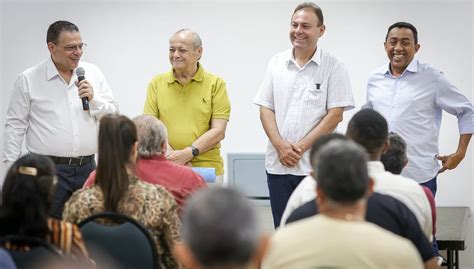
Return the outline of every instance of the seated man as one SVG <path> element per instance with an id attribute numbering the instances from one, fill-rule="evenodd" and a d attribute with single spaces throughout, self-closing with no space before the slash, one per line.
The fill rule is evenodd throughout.
<path id="1" fill-rule="evenodd" d="M 370 179 L 367 170 L 367 155 L 363 148 L 351 141 L 333 141 L 322 147 L 316 155 L 312 170 L 317 171 L 317 203 L 321 214 L 292 224 L 278 230 L 272 238 L 268 254 L 263 263 L 263 268 L 402 268 L 423 268 L 421 260 L 412 243 L 407 240 L 366 221 L 364 217 L 366 209 L 367 198 L 371 193 L 374 182 Z"/>
<path id="2" fill-rule="evenodd" d="M 386 194 L 391 196 L 402 202 L 413 212 L 417 219 L 419 224 L 427 238 L 431 239 L 432 235 L 432 223 L 431 208 L 428 200 L 422 188 L 414 180 L 390 173 L 385 171 L 383 164 L 379 161 L 382 154 L 388 147 L 388 128 L 386 120 L 378 113 L 369 109 L 364 109 L 355 114 L 348 124 L 347 136 L 364 147 L 369 154 L 368 170 L 371 177 L 375 182 L 374 190 L 379 193 Z M 298 206 L 303 204 L 313 199 L 315 195 L 310 196 L 308 187 L 305 189 L 297 190 L 292 194 L 301 198 L 297 199 L 301 202 Z M 311 184 L 311 178 L 303 179 L 304 186 L 308 186 L 312 185 L 314 190 L 315 185 L 314 180 Z"/>
<path id="3" fill-rule="evenodd" d="M 405 140 L 400 136 L 396 133 L 390 132 L 388 138 L 390 143 L 389 147 L 385 153 L 381 157 L 381 161 L 387 171 L 397 175 L 401 173 L 402 169 L 406 166 L 408 162 L 407 153 L 406 151 L 407 147 Z M 433 193 L 431 191 L 428 187 L 421 185 L 423 189 L 429 202 L 431 207 L 432 223 L 433 228 L 432 231 L 433 236 L 432 247 L 433 252 L 438 258 L 438 263 L 440 266 L 443 261 L 442 255 L 440 256 L 437 243 L 435 236 L 436 232 L 436 205 Z"/>
<path id="4" fill-rule="evenodd" d="M 197 173 L 193 172 L 191 168 L 175 164 L 167 160 L 165 155 L 167 148 L 167 133 L 166 128 L 157 118 L 147 115 L 142 115 L 132 119 L 137 127 L 138 137 L 138 150 L 139 158 L 136 166 L 138 177 L 146 182 L 154 184 L 159 184 L 169 191 L 174 197 L 179 207 L 183 209 L 186 198 L 198 189 L 207 186 L 203 179 Z M 92 185 L 95 180 L 95 170 L 87 180 L 84 186 L 87 187 Z"/>
<path id="5" fill-rule="evenodd" d="M 174 246 L 175 257 L 188 269 L 205 268 L 234 269 L 257 268 L 265 251 L 267 239 L 262 230 L 252 204 L 242 195 L 234 190 L 216 187 L 200 191 L 191 197 L 184 210 L 182 228 L 182 236 L 183 244 Z"/>
<path id="6" fill-rule="evenodd" d="M 424 263 L 426 269 L 431 268 L 438 268 L 435 256 L 431 249 L 430 243 L 422 231 L 413 213 L 401 202 L 390 196 L 378 193 L 373 193 L 368 199 L 367 205 L 366 220 L 394 233 L 410 240 L 417 249 Z M 319 212 L 315 199 L 313 199 L 293 211 L 290 215 L 286 224 L 318 214 Z M 310 155 L 311 163 L 315 162 L 314 157 L 321 147 L 331 141 L 348 138 L 333 134 L 332 135 L 324 136 L 316 141 L 311 150 L 312 154 Z"/>

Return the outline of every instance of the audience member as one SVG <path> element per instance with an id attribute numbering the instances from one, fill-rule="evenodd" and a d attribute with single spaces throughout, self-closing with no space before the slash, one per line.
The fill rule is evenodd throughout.
<path id="1" fill-rule="evenodd" d="M 430 244 L 420 227 L 416 218 L 409 208 L 396 199 L 390 196 L 378 193 L 373 193 L 368 199 L 367 203 L 366 220 L 394 233 L 410 240 L 417 249 L 425 265 L 425 269 L 432 268 L 438 268 L 436 259 L 431 249 Z M 286 224 L 312 216 L 319 213 L 315 198 L 294 210 L 288 218 Z M 320 148 L 330 141 L 337 140 L 347 140 L 347 138 L 334 135 L 330 135 L 321 138 L 316 141 L 312 148 L 310 157 L 311 163 L 315 163 L 315 158 Z"/>
<path id="2" fill-rule="evenodd" d="M 139 180 L 135 173 L 135 165 L 138 149 L 136 126 L 131 120 L 124 116 L 109 115 L 102 118 L 99 129 L 99 155 L 96 178 L 96 184 L 89 188 L 79 190 L 73 194 L 65 206 L 63 217 L 66 220 L 77 223 L 94 214 L 106 211 L 116 212 L 130 216 L 143 224 L 151 233 L 155 241 L 162 268 L 178 268 L 179 266 L 171 254 L 171 249 L 174 243 L 179 240 L 179 229 L 180 223 L 177 212 L 178 207 L 172 196 L 164 187 Z"/>
<path id="3" fill-rule="evenodd" d="M 286 206 L 283 214 L 281 220 L 280 226 L 285 226 L 288 218 L 293 211 L 297 208 L 304 204 L 308 201 L 314 199 L 315 195 L 316 182 L 312 175 L 316 173 L 313 171 L 312 173 L 304 178 L 291 195 Z M 318 138 L 312 146 L 310 153 L 310 157 L 314 155 L 314 154 L 320 147 L 328 142 L 336 139 L 347 140 L 347 139 L 344 135 L 337 133 L 331 133 L 333 134 L 323 135 Z M 311 164 L 311 157 L 310 162 Z"/>
<path id="4" fill-rule="evenodd" d="M 363 109 L 355 114 L 348 124 L 347 132 L 347 136 L 364 147 L 369 154 L 370 161 L 368 164 L 369 173 L 375 182 L 375 191 L 392 196 L 405 204 L 415 215 L 424 233 L 431 242 L 432 234 L 432 220 L 430 204 L 422 187 L 413 180 L 408 178 L 385 171 L 384 165 L 380 161 L 381 155 L 389 148 L 388 133 L 388 126 L 387 122 L 383 116 L 377 112 L 371 109 Z"/>
<path id="5" fill-rule="evenodd" d="M 272 238 L 269 252 L 264 260 L 263 268 L 398 268 L 423 268 L 421 260 L 411 242 L 371 223 L 366 222 L 364 218 L 366 209 L 367 198 L 371 193 L 374 182 L 370 179 L 367 170 L 367 154 L 363 148 L 351 141 L 333 141 L 322 147 L 316 157 L 312 167 L 317 173 L 317 203 L 321 214 L 294 223 L 278 230 Z"/>
<path id="6" fill-rule="evenodd" d="M 3 269 L 17 269 L 17 268 L 11 256 L 5 249 L 1 248 L 0 249 L 0 268 Z"/>
<path id="7" fill-rule="evenodd" d="M 259 268 L 260 261 L 265 251 L 268 240 L 263 232 L 253 205 L 250 201 L 237 191 L 230 189 L 216 187 L 200 191 L 191 197 L 184 211 L 182 233 L 183 244 L 176 246 L 174 252 L 177 258 L 189 269 L 218 269 L 238 269 Z"/>
<path id="8" fill-rule="evenodd" d="M 389 148 L 383 153 L 381 157 L 381 161 L 387 171 L 396 174 L 400 174 L 402 170 L 408 162 L 406 151 L 407 145 L 403 138 L 396 133 L 390 132 L 388 137 L 389 141 Z M 435 201 L 434 196 L 429 188 L 423 185 L 421 185 L 428 199 L 431 208 L 432 222 L 433 229 L 432 230 L 433 237 L 432 248 L 433 252 L 438 258 L 438 264 L 441 265 L 443 258 L 439 254 L 437 242 L 435 237 L 436 231 L 436 205 Z"/>
<path id="9" fill-rule="evenodd" d="M 27 237 L 44 239 L 58 248 L 65 254 L 84 260 L 88 260 L 88 255 L 80 231 L 76 225 L 63 221 L 49 217 L 51 208 L 53 188 L 53 183 L 55 180 L 55 170 L 54 165 L 50 158 L 44 156 L 32 154 L 28 154 L 15 161 L 7 172 L 2 192 L 2 205 L 0 209 L 0 236 L 13 235 Z M 24 246 L 16 246 L 7 242 L 4 248 L 22 250 Z"/>
<path id="10" fill-rule="evenodd" d="M 158 184 L 166 188 L 174 197 L 180 209 L 183 209 L 186 198 L 198 189 L 207 186 L 201 176 L 194 172 L 191 168 L 175 164 L 166 159 L 167 143 L 167 131 L 165 126 L 156 117 L 148 115 L 142 115 L 132 119 L 137 128 L 138 138 L 138 158 L 136 167 L 138 178 L 146 182 L 154 184 Z M 87 187 L 93 185 L 96 176 L 94 171 L 89 177 L 84 185 Z"/>

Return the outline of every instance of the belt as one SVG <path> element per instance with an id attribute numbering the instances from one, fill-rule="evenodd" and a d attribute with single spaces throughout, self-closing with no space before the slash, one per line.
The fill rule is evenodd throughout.
<path id="1" fill-rule="evenodd" d="M 53 161 L 56 164 L 66 164 L 72 166 L 80 166 L 85 165 L 91 163 L 94 159 L 94 155 L 89 155 L 89 156 L 69 157 L 65 157 L 49 156 Z"/>

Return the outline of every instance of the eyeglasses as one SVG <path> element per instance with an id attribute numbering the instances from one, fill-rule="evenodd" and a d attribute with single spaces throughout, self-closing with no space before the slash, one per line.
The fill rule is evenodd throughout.
<path id="1" fill-rule="evenodd" d="M 76 51 L 77 50 L 83 51 L 87 46 L 87 44 L 83 43 L 79 43 L 81 44 L 73 45 L 68 45 L 63 47 L 67 52 L 71 53 Z M 56 44 L 57 46 L 57 43 L 53 43 Z"/>

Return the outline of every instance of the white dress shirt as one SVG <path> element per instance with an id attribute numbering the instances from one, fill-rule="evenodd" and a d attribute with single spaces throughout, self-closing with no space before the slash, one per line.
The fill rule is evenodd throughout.
<path id="1" fill-rule="evenodd" d="M 91 83 L 94 93 L 93 98 L 90 102 L 90 111 L 83 111 L 82 102 L 78 95 L 77 76 L 74 71 L 69 84 L 60 76 L 52 60 L 50 58 L 20 74 L 15 83 L 6 118 L 5 131 L 4 162 L 13 162 L 21 156 L 21 148 L 24 136 L 27 150 L 33 153 L 64 157 L 73 157 L 90 155 L 97 152 L 98 123 L 101 117 L 108 113 L 118 113 L 118 105 L 113 96 L 112 92 L 101 71 L 94 65 L 80 61 L 79 66 L 84 68 L 86 79 Z"/>
<path id="2" fill-rule="evenodd" d="M 374 180 L 374 191 L 391 196 L 404 203 L 414 214 L 419 222 L 420 226 L 427 238 L 431 240 L 432 236 L 432 221 L 431 208 L 426 194 L 420 185 L 413 180 L 400 175 L 396 175 L 386 171 L 383 165 L 380 161 L 371 161 L 367 163 L 369 176 Z M 286 221 L 293 211 L 302 205 L 316 198 L 316 190 L 317 183 L 311 176 L 306 176 L 293 192 L 289 199 L 282 217 L 280 227 L 283 227 Z"/>
<path id="3" fill-rule="evenodd" d="M 302 67 L 299 67 L 294 58 L 292 49 L 277 54 L 270 60 L 265 78 L 254 101 L 255 104 L 271 109 L 275 112 L 276 123 L 280 136 L 286 141 L 296 143 L 306 136 L 322 119 L 330 108 L 343 107 L 347 110 L 354 108 L 354 102 L 347 70 L 341 61 L 318 48 L 311 60 Z M 307 175 L 312 171 L 309 159 L 309 152 L 307 151 L 295 167 L 286 167 L 281 164 L 276 150 L 269 140 L 266 153 L 265 164 L 268 173 L 273 174 Z"/>
<path id="4" fill-rule="evenodd" d="M 454 86 L 449 82 L 444 74 L 426 64 L 419 63 L 415 58 L 400 77 L 392 76 L 388 64 L 376 69 L 369 78 L 367 89 L 367 102 L 362 108 L 371 108 L 382 114 L 388 122 L 389 130 L 398 134 L 407 142 L 407 155 L 409 160 L 407 166 L 403 169 L 402 174 L 421 183 L 429 181 L 436 176 L 440 166 L 435 156 L 439 153 L 438 144 L 439 133 L 443 110 L 458 117 L 459 134 L 465 134 L 474 133 L 474 115 L 472 103 Z"/>

